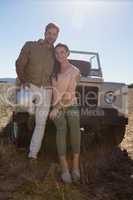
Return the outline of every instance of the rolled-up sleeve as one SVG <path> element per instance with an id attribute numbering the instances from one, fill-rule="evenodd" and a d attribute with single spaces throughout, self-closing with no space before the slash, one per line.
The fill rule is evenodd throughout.
<path id="1" fill-rule="evenodd" d="M 30 47 L 30 42 L 26 42 L 24 46 L 22 48 L 18 58 L 17 59 L 15 65 L 16 63 L 16 71 L 18 78 L 22 84 L 23 83 L 27 81 L 25 79 L 24 72 L 25 68 L 28 63 L 29 59 Z"/>

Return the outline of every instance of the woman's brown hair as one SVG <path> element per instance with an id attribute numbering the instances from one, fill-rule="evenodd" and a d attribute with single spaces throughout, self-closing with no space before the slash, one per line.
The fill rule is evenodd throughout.
<path id="1" fill-rule="evenodd" d="M 55 61 L 53 73 L 53 77 L 57 80 L 58 79 L 58 75 L 60 72 L 60 65 L 59 60 L 58 62 L 56 58 L 55 57 Z M 66 51 L 67 52 L 70 54 L 70 51 L 67 45 L 62 43 L 59 43 L 56 45 L 54 50 L 56 50 L 56 48 L 61 47 L 63 47 Z"/>

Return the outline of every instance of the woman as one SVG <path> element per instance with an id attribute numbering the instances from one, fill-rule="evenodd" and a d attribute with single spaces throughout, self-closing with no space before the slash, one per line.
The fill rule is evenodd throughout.
<path id="1" fill-rule="evenodd" d="M 69 51 L 68 47 L 66 45 L 59 43 L 55 48 L 56 65 L 52 80 L 53 92 L 53 98 L 52 103 L 53 107 L 50 113 L 50 118 L 54 121 L 57 131 L 56 140 L 58 153 L 62 171 L 61 176 L 62 180 L 66 183 L 71 183 L 73 179 L 73 181 L 78 181 L 80 178 L 79 162 L 80 146 L 80 137 L 81 139 L 80 131 L 79 110 L 78 111 L 77 101 L 75 93 L 77 82 L 79 81 L 80 77 L 80 71 L 76 67 L 69 63 L 68 57 L 70 52 Z M 66 144 L 67 124 L 70 131 L 70 137 L 71 145 L 73 153 L 73 165 L 72 172 L 70 175 L 68 164 L 66 158 Z"/>

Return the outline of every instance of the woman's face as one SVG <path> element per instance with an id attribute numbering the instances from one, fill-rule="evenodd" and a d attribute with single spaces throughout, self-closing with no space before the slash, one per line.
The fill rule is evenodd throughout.
<path id="1" fill-rule="evenodd" d="M 58 46 L 55 50 L 55 56 L 58 62 L 63 63 L 65 63 L 67 60 L 67 58 L 69 54 L 65 48 L 60 46 L 59 48 Z"/>

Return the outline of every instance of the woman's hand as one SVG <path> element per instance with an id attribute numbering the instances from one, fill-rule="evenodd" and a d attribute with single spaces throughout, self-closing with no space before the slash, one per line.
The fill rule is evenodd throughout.
<path id="1" fill-rule="evenodd" d="M 59 109 L 55 108 L 53 108 L 50 113 L 49 116 L 50 119 L 53 120 L 55 119 L 59 111 Z"/>

